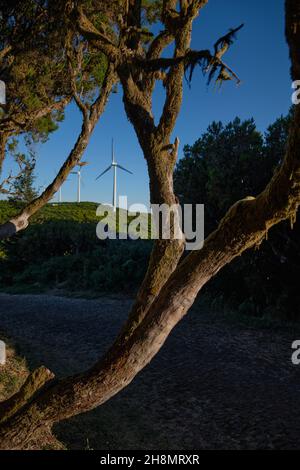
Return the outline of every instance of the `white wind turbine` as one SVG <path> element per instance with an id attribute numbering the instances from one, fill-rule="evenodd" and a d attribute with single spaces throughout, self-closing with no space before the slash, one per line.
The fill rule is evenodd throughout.
<path id="1" fill-rule="evenodd" d="M 110 166 L 104 170 L 101 174 L 97 176 L 96 180 L 97 180 L 112 168 L 113 170 L 113 193 L 112 204 L 114 212 L 116 211 L 117 188 L 117 168 L 119 168 L 126 172 L 130 174 L 134 174 L 133 173 L 120 165 L 116 162 L 115 158 L 114 147 L 114 142 L 112 138 L 112 162 Z"/>
<path id="2" fill-rule="evenodd" d="M 60 186 L 58 193 L 58 202 L 61 203 L 62 201 L 62 186 Z"/>
<path id="3" fill-rule="evenodd" d="M 81 162 L 79 163 L 78 164 L 79 169 L 80 170 L 71 172 L 71 174 L 76 174 L 77 176 L 77 202 L 80 203 L 81 201 L 81 171 L 82 167 L 83 167 L 89 163 L 87 162 Z"/>
<path id="4" fill-rule="evenodd" d="M 58 197 L 58 202 L 61 203 L 62 203 L 62 189 L 63 185 L 61 185 L 57 193 Z M 65 180 L 66 182 L 70 180 Z"/>
<path id="5" fill-rule="evenodd" d="M 65 183 L 69 181 L 69 179 L 67 179 L 60 185 L 59 189 L 56 192 L 57 198 L 56 203 L 62 203 L 62 190 L 64 183 Z M 56 178 L 59 171 L 60 170 L 54 170 L 53 173 L 55 178 Z M 53 196 L 53 203 L 55 203 L 55 200 Z"/>
<path id="6" fill-rule="evenodd" d="M 59 189 L 56 194 L 57 194 L 57 202 L 60 203 L 62 202 L 62 185 L 60 185 Z M 55 178 L 57 176 L 57 172 L 54 171 Z M 68 181 L 67 179 L 66 181 Z"/>

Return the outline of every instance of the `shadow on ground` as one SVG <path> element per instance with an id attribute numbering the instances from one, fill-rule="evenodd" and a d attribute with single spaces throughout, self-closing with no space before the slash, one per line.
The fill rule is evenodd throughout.
<path id="1" fill-rule="evenodd" d="M 300 392 L 300 366 L 293 366 L 291 362 L 291 344 L 299 335 L 296 331 L 286 328 L 279 330 L 266 329 L 262 330 L 229 323 L 222 319 L 212 318 L 195 308 L 177 327 L 160 352 L 147 368 L 124 390 L 114 398 L 94 411 L 59 424 L 55 428 L 55 436 L 70 449 L 165 449 L 222 449 L 299 448 L 300 426 L 300 410 L 298 396 Z M 13 338 L 19 345 L 21 353 L 26 357 L 31 368 L 44 364 L 59 376 L 67 375 L 82 370 L 91 365 L 107 349 L 127 315 L 131 301 L 123 298 L 103 298 L 95 300 L 73 299 L 43 295 L 31 296 L 0 294 L 0 329 Z"/>

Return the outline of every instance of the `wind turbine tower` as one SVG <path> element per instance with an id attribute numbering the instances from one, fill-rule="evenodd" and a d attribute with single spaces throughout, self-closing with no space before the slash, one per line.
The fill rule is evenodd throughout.
<path id="1" fill-rule="evenodd" d="M 71 172 L 71 174 L 76 174 L 77 176 L 77 202 L 80 203 L 81 201 L 81 171 L 82 167 L 86 166 L 89 163 L 87 162 L 82 162 L 78 163 L 78 165 L 79 168 L 78 171 Z"/>
<path id="2" fill-rule="evenodd" d="M 104 170 L 101 174 L 97 176 L 96 180 L 97 180 L 101 177 L 107 172 L 111 169 L 113 169 L 113 191 L 112 204 L 114 212 L 116 211 L 117 197 L 117 168 L 118 168 L 130 174 L 134 174 L 133 173 L 120 165 L 116 162 L 114 148 L 114 142 L 112 138 L 112 154 L 111 159 L 112 157 L 112 162 L 110 166 Z"/>

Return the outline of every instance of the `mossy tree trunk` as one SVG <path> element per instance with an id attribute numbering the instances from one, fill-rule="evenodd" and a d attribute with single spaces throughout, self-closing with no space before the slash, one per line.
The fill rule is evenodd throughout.
<path id="1" fill-rule="evenodd" d="M 0 430 L 0 444 L 2 449 L 21 449 L 30 438 L 42 428 L 49 428 L 56 422 L 87 411 L 104 403 L 129 384 L 134 378 L 151 360 L 160 349 L 171 331 L 187 312 L 202 287 L 221 269 L 246 250 L 261 243 L 271 227 L 282 220 L 289 219 L 293 222 L 300 202 L 300 107 L 297 105 L 290 131 L 285 158 L 282 165 L 263 192 L 255 198 L 249 197 L 234 204 L 220 223 L 218 227 L 205 241 L 202 249 L 191 253 L 178 263 L 183 246 L 175 246 L 168 261 L 167 253 L 172 241 L 164 246 L 157 242 L 147 276 L 129 320 L 122 332 L 105 356 L 86 372 L 69 378 L 51 382 L 28 400 L 26 406 L 22 400 L 18 406 L 18 399 L 13 401 L 15 413 L 4 418 Z M 172 187 L 171 169 L 175 163 L 168 160 L 176 147 L 170 146 L 169 139 L 173 124 L 172 117 L 180 107 L 182 70 L 174 66 L 168 74 L 167 97 L 159 132 L 154 124 L 146 94 L 142 95 L 133 83 L 133 76 L 121 68 L 119 75 L 123 85 L 126 111 L 134 126 L 148 163 L 152 201 L 166 202 L 176 202 Z M 300 5 L 293 0 L 286 0 L 286 34 L 291 53 L 292 67 L 292 78 L 296 81 L 300 68 Z M 173 15 L 178 19 L 173 10 L 174 2 L 165 1 L 165 22 L 172 24 Z M 191 13 L 189 6 L 199 6 L 205 2 L 187 1 L 181 2 L 182 8 L 181 22 L 185 14 Z M 158 267 L 160 261 L 168 265 L 162 272 Z M 187 39 L 190 29 L 190 24 L 184 32 Z M 183 41 L 178 37 L 179 48 Z M 189 47 L 187 41 L 183 47 Z"/>
<path id="2" fill-rule="evenodd" d="M 109 65 L 106 74 L 103 84 L 99 92 L 99 95 L 89 110 L 83 107 L 77 99 L 78 105 L 82 112 L 82 125 L 80 133 L 73 148 L 54 179 L 48 187 L 43 191 L 41 195 L 28 204 L 19 214 L 0 226 L 0 239 L 5 239 L 24 229 L 28 226 L 31 217 L 38 212 L 41 208 L 47 204 L 65 181 L 70 173 L 80 161 L 87 147 L 92 134 L 97 123 L 105 108 L 109 96 L 113 87 L 117 80 L 113 65 Z"/>

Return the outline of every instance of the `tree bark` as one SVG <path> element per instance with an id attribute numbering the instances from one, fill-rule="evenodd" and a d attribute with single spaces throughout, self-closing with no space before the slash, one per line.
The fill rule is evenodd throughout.
<path id="1" fill-rule="evenodd" d="M 293 223 L 300 201 L 300 106 L 297 105 L 290 130 L 285 158 L 282 165 L 263 192 L 257 198 L 249 197 L 234 204 L 220 223 L 218 228 L 206 239 L 202 249 L 191 253 L 178 266 L 155 298 L 143 319 L 133 330 L 126 341 L 115 343 L 104 357 L 86 372 L 51 384 L 48 389 L 44 390 L 31 402 L 26 405 L 0 427 L 0 445 L 2 449 L 13 449 L 22 448 L 31 437 L 41 429 L 61 420 L 89 410 L 104 403 L 130 383 L 139 371 L 143 369 L 160 349 L 173 328 L 187 312 L 201 288 L 223 267 L 246 250 L 262 242 L 270 228 L 282 220 L 290 219 Z M 292 0 L 286 0 L 287 12 L 286 21 L 287 37 L 291 50 L 293 80 L 299 65 L 299 52 L 295 49 L 299 43 L 300 11 Z"/>
<path id="2" fill-rule="evenodd" d="M 229 210 L 216 231 L 207 238 L 202 249 L 191 253 L 178 267 L 167 282 L 160 294 L 152 304 L 146 316 L 126 342 L 110 349 L 103 359 L 87 372 L 55 383 L 37 397 L 34 402 L 3 424 L 0 429 L 0 444 L 2 449 L 20 448 L 42 427 L 91 409 L 102 404 L 131 382 L 138 372 L 149 363 L 162 346 L 173 328 L 187 312 L 200 289 L 224 266 L 248 249 L 261 243 L 269 228 L 282 220 L 294 217 L 300 202 L 300 109 L 298 105 L 290 132 L 287 152 L 283 165 L 263 192 L 256 198 L 248 198 L 238 202 Z"/>
<path id="3" fill-rule="evenodd" d="M 134 70 L 129 70 L 127 66 L 118 68 L 124 91 L 124 105 L 128 118 L 132 123 L 144 154 L 148 169 L 150 189 L 151 204 L 164 204 L 175 207 L 179 204 L 173 189 L 173 172 L 177 160 L 179 140 L 177 138 L 174 144 L 169 143 L 182 104 L 184 69 L 184 63 L 174 64 L 166 76 L 165 84 L 166 88 L 166 98 L 159 124 L 155 127 L 152 111 L 152 95 L 155 83 L 155 74 L 143 76 L 146 86 L 140 86 Z M 155 241 L 146 275 L 138 292 L 136 300 L 131 310 L 128 320 L 125 324 L 119 336 L 119 341 L 126 341 L 147 314 L 151 305 L 157 297 L 168 279 L 176 268 L 184 250 L 185 243 L 183 239 L 175 239 L 174 234 L 181 228 L 177 226 L 172 227 L 170 240 L 159 239 Z M 164 21 L 169 23 L 170 29 L 168 34 L 160 35 L 149 50 L 149 59 L 158 57 L 171 40 L 175 38 L 175 48 L 174 57 L 183 56 L 190 47 L 192 22 L 197 15 L 200 7 L 192 8 L 188 15 L 186 11 L 179 29 L 168 19 L 168 11 L 176 8 L 176 0 L 164 2 L 163 9 L 165 13 L 163 17 Z M 141 8 L 140 2 L 133 1 L 135 8 L 135 26 L 139 26 L 140 22 Z M 138 43 L 135 48 L 139 49 Z"/>
<path id="4" fill-rule="evenodd" d="M 0 132 L 0 174 L 1 176 L 3 165 L 3 163 L 5 159 L 6 146 L 9 135 L 9 134 L 4 132 Z"/>
<path id="5" fill-rule="evenodd" d="M 53 379 L 54 379 L 54 374 L 43 366 L 41 366 L 30 374 L 18 392 L 11 397 L 5 401 L 0 403 L 0 423 L 5 422 L 19 410 L 23 408 L 23 406 L 27 405 L 30 400 L 32 400 L 36 393 L 44 387 L 46 383 Z"/>
<path id="6" fill-rule="evenodd" d="M 144 279 L 141 285 L 127 321 L 124 326 L 119 337 L 119 341 L 126 341 L 136 328 L 143 320 L 147 314 L 151 305 L 159 295 L 164 285 L 176 268 L 184 251 L 185 243 L 184 237 L 180 238 L 175 238 L 176 232 L 182 232 L 176 218 L 169 221 L 171 239 L 159 239 L 155 240 L 146 274 Z M 152 200 L 152 204 L 166 204 L 179 210 L 178 202 L 173 191 L 173 170 L 176 157 L 170 160 L 170 154 L 165 151 L 155 154 L 155 160 L 151 157 L 147 157 L 150 179 L 150 190 L 151 194 L 155 195 Z M 158 166 L 155 162 L 159 162 Z"/>
<path id="7" fill-rule="evenodd" d="M 74 146 L 65 162 L 60 169 L 57 175 L 49 186 L 45 190 L 42 194 L 30 203 L 15 217 L 4 224 L 0 225 L 0 240 L 7 238 L 26 228 L 28 226 L 30 218 L 48 202 L 58 190 L 74 167 L 79 163 L 83 154 L 86 149 L 93 131 L 100 117 L 103 112 L 112 88 L 117 80 L 114 69 L 110 64 L 100 93 L 98 98 L 93 105 L 89 114 L 83 117 L 83 122 L 81 131 Z"/>

